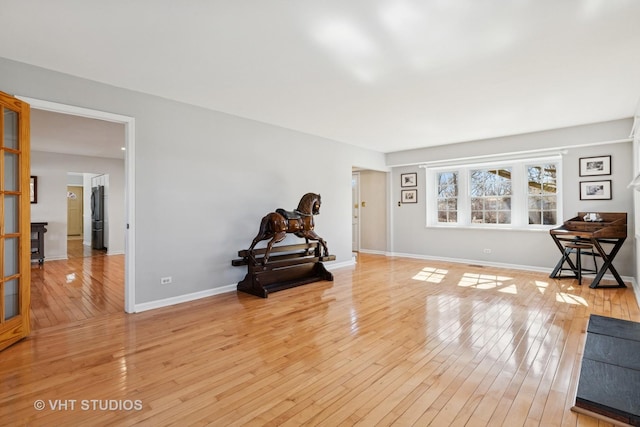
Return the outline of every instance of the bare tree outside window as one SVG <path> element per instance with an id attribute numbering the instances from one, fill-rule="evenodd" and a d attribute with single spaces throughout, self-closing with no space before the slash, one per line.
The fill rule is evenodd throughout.
<path id="1" fill-rule="evenodd" d="M 528 182 L 528 206 L 529 224 L 535 224 L 552 225 L 557 223 L 557 170 L 555 164 L 546 164 L 544 165 L 531 165 L 527 166 Z"/>
<path id="2" fill-rule="evenodd" d="M 512 193 L 511 168 L 501 168 L 499 169 L 482 169 L 472 170 L 470 176 L 471 212 L 471 223 L 511 224 L 511 199 Z"/>
<path id="3" fill-rule="evenodd" d="M 458 205 L 458 172 L 443 172 L 437 174 L 438 186 L 438 194 L 437 198 L 438 210 L 438 222 L 455 223 L 458 221 L 457 215 Z"/>
<path id="4" fill-rule="evenodd" d="M 427 168 L 426 177 L 427 181 L 426 194 L 427 226 L 448 226 L 452 225 L 465 227 L 543 229 L 550 225 L 557 225 L 562 210 L 559 184 L 561 169 L 561 159 L 555 156 L 524 159 L 504 160 L 493 163 L 474 163 L 440 167 Z M 603 199 L 610 194 L 605 181 L 581 181 L 581 199 Z M 598 191 L 606 193 L 602 196 L 590 194 Z"/>

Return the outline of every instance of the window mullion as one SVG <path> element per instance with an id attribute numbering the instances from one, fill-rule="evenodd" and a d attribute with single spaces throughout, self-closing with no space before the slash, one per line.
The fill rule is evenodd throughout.
<path id="1" fill-rule="evenodd" d="M 432 226 L 437 224 L 437 178 L 437 172 L 431 169 L 427 169 L 425 175 L 426 187 L 426 210 L 427 226 Z"/>
<path id="2" fill-rule="evenodd" d="M 458 223 L 461 225 L 467 226 L 471 224 L 470 217 L 470 194 L 469 177 L 468 168 L 460 168 L 459 173 L 458 206 Z"/>
<path id="3" fill-rule="evenodd" d="M 526 225 L 523 218 L 527 217 L 527 205 L 526 201 L 527 197 L 527 179 L 525 179 L 526 174 L 524 163 L 514 163 L 512 167 L 513 172 L 512 177 L 512 203 L 511 207 L 512 213 L 511 218 L 513 227 L 523 227 Z"/>

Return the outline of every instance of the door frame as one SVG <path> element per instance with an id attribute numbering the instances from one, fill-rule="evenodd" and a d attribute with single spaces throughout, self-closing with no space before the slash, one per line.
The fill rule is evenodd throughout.
<path id="1" fill-rule="evenodd" d="M 17 95 L 15 97 L 30 104 L 31 109 L 35 109 L 113 122 L 123 124 L 125 128 L 125 227 L 125 262 L 124 307 L 126 313 L 135 313 L 135 232 L 135 176 L 135 121 L 134 117 L 80 107 Z"/>
<path id="2" fill-rule="evenodd" d="M 357 208 L 354 206 L 353 193 L 353 187 L 352 190 L 352 199 L 351 204 L 352 222 L 353 220 L 353 216 L 354 208 L 357 209 L 358 215 L 357 228 L 356 244 L 357 248 L 356 250 L 358 253 L 361 249 L 361 211 L 360 178 L 360 171 L 352 171 L 352 188 L 354 179 L 357 181 L 356 186 L 356 202 L 358 206 Z M 352 235 L 352 242 L 354 240 Z"/>

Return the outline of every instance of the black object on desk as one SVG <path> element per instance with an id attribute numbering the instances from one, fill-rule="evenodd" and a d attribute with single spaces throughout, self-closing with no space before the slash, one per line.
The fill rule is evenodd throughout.
<path id="1" fill-rule="evenodd" d="M 592 415 L 599 415 L 634 426 L 640 426 L 640 360 L 637 356 L 640 352 L 640 323 L 591 314 L 589 321 L 587 335 L 576 396 L 575 405 L 571 410 Z"/>
<path id="2" fill-rule="evenodd" d="M 565 260 L 573 270 L 577 270 L 577 266 L 571 260 L 564 256 L 566 250 L 562 243 L 570 242 L 574 243 L 585 242 L 592 244 L 598 256 L 602 258 L 603 264 L 589 287 L 594 288 L 612 287 L 621 288 L 626 286 L 613 265 L 613 261 L 627 237 L 627 213 L 615 213 L 601 212 L 597 214 L 599 221 L 585 221 L 584 217 L 589 214 L 585 212 L 579 212 L 577 216 L 567 221 L 561 226 L 550 230 L 551 237 L 556 245 L 563 254 L 563 256 L 550 275 L 551 278 L 558 278 Z M 618 285 L 610 286 L 599 286 L 600 281 L 608 269 L 614 277 Z M 613 245 L 609 252 L 605 251 L 602 245 Z"/>
<path id="3" fill-rule="evenodd" d="M 31 260 L 37 259 L 39 264 L 42 264 L 44 261 L 44 234 L 48 230 L 44 227 L 48 225 L 48 222 L 35 222 L 31 224 Z"/>

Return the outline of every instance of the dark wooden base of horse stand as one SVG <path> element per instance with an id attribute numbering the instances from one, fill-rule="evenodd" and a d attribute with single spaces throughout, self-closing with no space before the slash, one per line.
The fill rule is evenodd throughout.
<path id="1" fill-rule="evenodd" d="M 264 298 L 268 297 L 269 292 L 273 292 L 323 280 L 333 281 L 333 276 L 325 267 L 322 262 L 335 260 L 335 255 L 320 256 L 321 250 L 317 242 L 313 243 L 273 247 L 268 262 L 263 267 L 262 262 L 266 249 L 254 249 L 253 256 L 246 250 L 240 250 L 237 255 L 243 258 L 233 260 L 231 265 L 236 266 L 247 265 L 248 271 L 245 277 L 237 286 L 237 290 Z"/>

